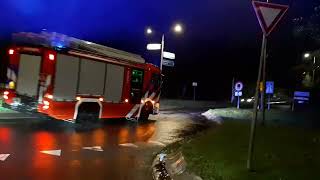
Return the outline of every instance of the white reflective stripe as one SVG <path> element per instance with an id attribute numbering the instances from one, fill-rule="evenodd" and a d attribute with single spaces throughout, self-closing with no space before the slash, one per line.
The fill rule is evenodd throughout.
<path id="1" fill-rule="evenodd" d="M 17 78 L 15 73 L 12 69 L 8 68 L 7 69 L 7 78 L 15 82 L 16 82 Z"/>
<path id="2" fill-rule="evenodd" d="M 144 97 L 145 98 L 147 98 L 149 93 L 149 91 L 147 91 Z"/>
<path id="3" fill-rule="evenodd" d="M 17 78 L 15 73 L 12 69 L 11 72 L 11 77 L 12 81 L 16 82 Z"/>
<path id="4" fill-rule="evenodd" d="M 154 101 L 157 102 L 160 100 L 160 92 L 158 96 Z"/>
<path id="5" fill-rule="evenodd" d="M 139 111 L 136 117 L 139 118 L 140 116 L 143 105 L 144 104 L 140 104 Z"/>
<path id="6" fill-rule="evenodd" d="M 11 79 L 11 69 L 9 68 L 7 68 L 7 78 L 10 79 Z"/>
<path id="7" fill-rule="evenodd" d="M 152 99 L 155 97 L 156 93 L 154 91 L 149 98 Z"/>
<path id="8" fill-rule="evenodd" d="M 136 104 L 126 116 L 126 118 L 130 118 L 137 110 L 139 108 L 140 104 Z"/>

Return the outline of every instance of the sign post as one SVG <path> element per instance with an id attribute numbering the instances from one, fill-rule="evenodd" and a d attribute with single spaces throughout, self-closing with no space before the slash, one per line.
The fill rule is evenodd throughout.
<path id="1" fill-rule="evenodd" d="M 198 84 L 197 82 L 193 82 L 192 85 L 194 90 L 193 95 L 193 99 L 195 102 L 196 98 L 196 88 Z"/>
<path id="2" fill-rule="evenodd" d="M 268 110 L 270 110 L 270 99 L 272 94 L 274 94 L 274 82 L 272 81 L 267 81 L 266 84 L 266 93 L 268 96 Z"/>
<path id="3" fill-rule="evenodd" d="M 269 0 L 266 2 L 256 1 L 252 1 L 253 7 L 263 32 L 261 51 L 260 61 L 259 65 L 257 82 L 256 86 L 255 99 L 253 110 L 253 119 L 252 117 L 250 136 L 248 153 L 247 166 L 247 170 L 252 170 L 252 164 L 254 149 L 255 134 L 256 130 L 257 116 L 258 111 L 257 110 L 259 99 L 259 84 L 261 80 L 261 73 L 263 76 L 263 85 L 265 84 L 266 72 L 266 57 L 267 41 L 267 37 L 272 31 L 283 17 L 288 10 L 289 6 L 277 4 L 269 3 Z M 262 93 L 262 98 L 264 98 L 264 90 L 260 93 Z M 265 107 L 260 107 L 263 108 Z"/>
<path id="4" fill-rule="evenodd" d="M 241 82 L 237 82 L 235 85 L 234 90 L 235 88 L 235 95 L 237 98 L 237 109 L 241 108 L 240 107 L 240 98 L 242 95 L 243 83 Z"/>

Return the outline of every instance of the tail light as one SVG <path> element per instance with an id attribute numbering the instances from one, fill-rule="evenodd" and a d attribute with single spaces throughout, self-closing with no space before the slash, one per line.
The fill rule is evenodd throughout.
<path id="1" fill-rule="evenodd" d="M 102 102 L 104 101 L 104 98 L 99 98 L 99 101 Z"/>
<path id="2" fill-rule="evenodd" d="M 4 91 L 3 95 L 4 94 L 5 95 L 9 95 L 9 91 Z"/>
<path id="3" fill-rule="evenodd" d="M 128 103 L 130 101 L 127 99 L 125 99 L 125 102 Z"/>

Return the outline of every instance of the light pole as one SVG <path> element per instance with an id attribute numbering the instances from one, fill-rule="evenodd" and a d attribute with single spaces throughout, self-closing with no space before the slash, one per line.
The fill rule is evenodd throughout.
<path id="1" fill-rule="evenodd" d="M 312 73 L 312 83 L 314 86 L 315 79 L 316 65 L 316 56 L 313 56 L 313 66 L 312 70 L 313 68 Z M 309 59 L 311 56 L 311 54 L 309 53 L 305 53 L 304 56 L 305 59 Z"/>
<path id="2" fill-rule="evenodd" d="M 161 42 L 161 50 L 160 48 L 161 52 L 160 65 L 160 69 L 162 72 L 163 66 L 164 52 L 165 44 L 165 35 L 163 32 Z M 174 25 L 173 28 L 174 33 L 179 34 L 181 34 L 183 31 L 183 26 L 180 24 L 178 23 Z M 152 31 L 151 27 L 148 27 L 146 30 L 147 35 L 149 35 L 153 34 L 153 29 Z"/>

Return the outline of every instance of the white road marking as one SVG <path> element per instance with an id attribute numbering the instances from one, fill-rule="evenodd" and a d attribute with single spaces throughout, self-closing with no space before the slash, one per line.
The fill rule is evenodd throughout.
<path id="1" fill-rule="evenodd" d="M 158 141 L 148 141 L 148 143 L 157 145 L 165 147 L 163 146 L 167 146 L 163 143 Z"/>
<path id="2" fill-rule="evenodd" d="M 128 147 L 138 148 L 138 146 L 132 143 L 122 143 L 124 144 L 119 144 L 119 146 Z"/>
<path id="3" fill-rule="evenodd" d="M 39 151 L 42 153 L 56 156 L 60 156 L 61 154 L 61 150 L 45 150 L 43 151 Z"/>
<path id="4" fill-rule="evenodd" d="M 0 154 L 0 161 L 5 161 L 10 155 L 11 154 Z"/>
<path id="5" fill-rule="evenodd" d="M 94 146 L 90 147 L 84 147 L 81 149 L 90 150 L 102 152 L 103 150 L 101 146 Z"/>

